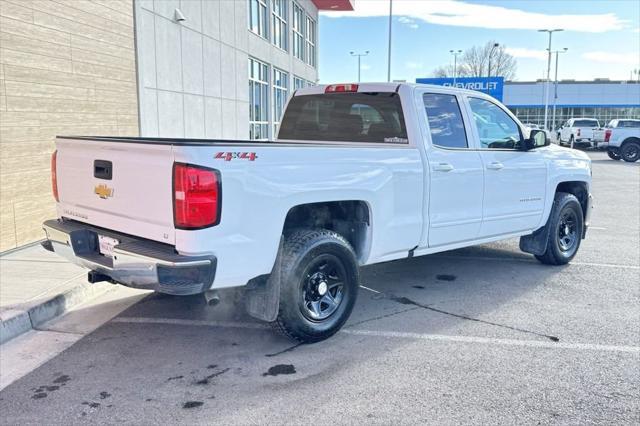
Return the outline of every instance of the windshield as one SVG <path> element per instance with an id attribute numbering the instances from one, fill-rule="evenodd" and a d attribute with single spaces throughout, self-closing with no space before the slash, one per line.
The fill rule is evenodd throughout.
<path id="1" fill-rule="evenodd" d="M 371 92 L 369 93 L 333 93 L 327 94 L 294 96 L 287 107 L 277 139 L 381 143 L 408 143 L 407 134 L 399 94 L 387 92 Z"/>

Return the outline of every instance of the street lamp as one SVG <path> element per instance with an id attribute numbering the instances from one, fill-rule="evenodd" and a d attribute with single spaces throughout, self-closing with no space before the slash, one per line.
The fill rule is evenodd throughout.
<path id="1" fill-rule="evenodd" d="M 549 130 L 554 130 L 556 126 L 556 109 L 558 94 L 557 95 L 558 81 L 558 57 L 559 53 L 565 53 L 569 50 L 566 47 L 561 50 L 554 51 L 555 55 L 556 55 L 555 60 L 555 68 L 554 89 L 554 93 L 553 110 L 551 124 L 551 129 Z"/>
<path id="2" fill-rule="evenodd" d="M 546 80 L 544 94 L 545 92 L 545 105 L 544 124 L 544 128 L 548 130 L 547 122 L 548 118 L 549 90 L 551 59 L 552 52 L 551 49 L 552 35 L 554 32 L 558 32 L 565 31 L 562 29 L 541 29 L 537 32 L 546 32 L 549 34 L 548 53 L 547 75 Z"/>
<path id="3" fill-rule="evenodd" d="M 490 51 L 488 61 L 487 88 L 487 93 L 489 93 L 489 81 L 491 74 L 491 61 L 493 53 L 495 49 L 495 48 L 499 47 L 499 43 L 494 43 Z"/>
<path id="4" fill-rule="evenodd" d="M 457 72 L 457 56 L 462 53 L 462 50 L 450 50 L 450 55 L 451 53 L 454 57 L 453 79 L 453 84 L 454 88 L 456 86 Z"/>
<path id="5" fill-rule="evenodd" d="M 391 83 L 391 58 L 392 38 L 392 18 L 393 14 L 392 10 L 393 3 L 392 5 L 393 0 L 389 0 L 389 8 L 388 31 L 388 58 L 387 81 Z"/>
<path id="6" fill-rule="evenodd" d="M 370 53 L 368 50 L 363 53 L 356 53 L 353 51 L 350 52 L 350 55 L 358 58 L 358 82 L 360 82 L 361 78 L 361 57 L 366 56 Z"/>

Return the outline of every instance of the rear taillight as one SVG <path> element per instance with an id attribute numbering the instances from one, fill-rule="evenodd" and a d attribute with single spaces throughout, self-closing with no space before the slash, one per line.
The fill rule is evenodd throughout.
<path id="1" fill-rule="evenodd" d="M 57 150 L 56 150 L 52 153 L 51 158 L 51 176 L 52 192 L 56 202 L 59 202 L 58 188 L 57 183 Z"/>
<path id="2" fill-rule="evenodd" d="M 609 142 L 612 133 L 611 129 L 607 129 L 605 132 L 604 138 L 604 142 Z"/>
<path id="3" fill-rule="evenodd" d="M 217 170 L 183 163 L 175 163 L 173 173 L 174 223 L 176 228 L 183 229 L 199 229 L 216 225 L 220 222 L 221 200 L 220 174 Z"/>
<path id="4" fill-rule="evenodd" d="M 357 92 L 358 90 L 358 84 L 339 84 L 337 85 L 330 85 L 326 87 L 325 92 L 326 93 L 336 93 Z"/>

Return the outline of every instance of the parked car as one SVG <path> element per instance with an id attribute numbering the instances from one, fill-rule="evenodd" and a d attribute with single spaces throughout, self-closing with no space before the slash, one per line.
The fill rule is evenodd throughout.
<path id="1" fill-rule="evenodd" d="M 618 160 L 622 159 L 628 162 L 636 162 L 640 157 L 640 119 L 615 119 L 610 121 L 604 129 L 594 131 L 594 138 L 598 147 L 606 149 L 608 155 L 611 159 Z"/>
<path id="2" fill-rule="evenodd" d="M 321 85 L 297 90 L 287 105 L 276 142 L 248 140 L 209 140 L 81 136 L 58 137 L 52 160 L 52 184 L 59 218 L 45 221 L 45 247 L 90 270 L 89 281 L 106 281 L 177 295 L 204 293 L 206 300 L 216 300 L 219 289 L 245 286 L 244 301 L 249 315 L 274 323 L 287 335 L 302 342 L 320 341 L 334 334 L 350 316 L 359 289 L 359 266 L 428 254 L 520 236 L 520 248 L 545 264 L 562 265 L 574 259 L 588 226 L 591 200 L 591 162 L 586 154 L 552 145 L 542 131 L 525 129 L 516 117 L 493 98 L 475 91 L 414 84 L 360 84 Z M 362 125 L 365 114 L 370 124 Z"/>
<path id="3" fill-rule="evenodd" d="M 561 126 L 558 132 L 557 137 L 560 145 L 590 147 L 595 147 L 594 136 L 593 131 L 601 127 L 597 119 L 589 118 L 571 118 Z"/>

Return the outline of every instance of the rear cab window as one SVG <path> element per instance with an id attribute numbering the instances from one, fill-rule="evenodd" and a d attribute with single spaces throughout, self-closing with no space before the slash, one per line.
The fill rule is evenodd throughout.
<path id="1" fill-rule="evenodd" d="M 597 120 L 576 120 L 573 125 L 575 127 L 599 127 L 599 124 Z"/>
<path id="2" fill-rule="evenodd" d="M 408 138 L 399 93 L 391 92 L 359 92 L 357 93 L 335 93 L 294 96 L 289 103 L 284 116 L 278 136 L 278 140 L 322 141 L 408 144 Z"/>

